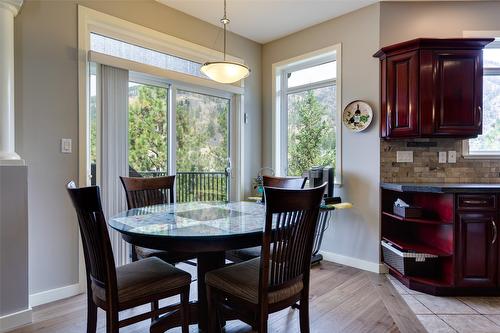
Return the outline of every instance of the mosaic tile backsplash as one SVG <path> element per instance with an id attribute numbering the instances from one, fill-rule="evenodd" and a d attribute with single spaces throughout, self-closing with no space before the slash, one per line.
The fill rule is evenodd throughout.
<path id="1" fill-rule="evenodd" d="M 462 141 L 454 139 L 416 139 L 414 140 L 381 140 L 381 181 L 393 183 L 500 183 L 500 159 L 484 160 L 464 159 L 462 155 Z M 438 163 L 438 152 L 455 150 L 457 153 L 457 159 L 456 163 L 450 163 L 442 164 Z M 400 163 L 396 162 L 396 151 L 413 151 L 413 163 Z M 437 147 L 407 147 L 407 142 L 437 142 Z"/>

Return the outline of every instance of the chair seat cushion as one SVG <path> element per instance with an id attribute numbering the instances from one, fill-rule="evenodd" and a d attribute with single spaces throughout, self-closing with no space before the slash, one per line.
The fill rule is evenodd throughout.
<path id="1" fill-rule="evenodd" d="M 171 265 L 155 257 L 151 257 L 122 266 L 116 268 L 118 297 L 120 304 L 146 297 L 151 297 L 153 300 L 158 295 L 169 291 L 175 289 L 187 286 L 191 283 L 191 278 L 190 274 Z M 93 296 L 104 302 L 106 301 L 106 296 L 105 289 L 92 282 L 92 288 Z"/>
<path id="2" fill-rule="evenodd" d="M 190 253 L 184 253 L 169 251 L 164 251 L 147 248 L 146 247 L 134 246 L 138 259 L 143 259 L 151 257 L 156 257 L 162 260 L 172 264 L 195 258 L 197 255 Z"/>
<path id="3" fill-rule="evenodd" d="M 261 247 L 259 246 L 255 246 L 257 247 L 252 247 L 248 248 L 232 250 L 226 252 L 226 258 L 234 262 L 239 262 L 246 261 L 259 257 L 261 254 Z"/>
<path id="4" fill-rule="evenodd" d="M 260 258 L 256 258 L 251 260 L 244 262 L 228 266 L 209 272 L 205 275 L 206 284 L 212 287 L 223 291 L 229 294 L 245 300 L 254 304 L 258 304 L 258 297 L 260 266 Z M 269 304 L 273 304 L 298 294 L 303 288 L 303 282 L 301 280 L 288 287 L 268 293 Z"/>

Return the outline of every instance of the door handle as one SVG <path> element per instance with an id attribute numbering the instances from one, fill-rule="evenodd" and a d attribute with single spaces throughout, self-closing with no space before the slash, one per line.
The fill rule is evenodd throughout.
<path id="1" fill-rule="evenodd" d="M 488 201 L 486 200 L 464 200 L 463 203 L 466 204 L 473 205 L 477 205 L 481 204 L 481 205 L 485 204 L 484 205 L 488 204 Z"/>
<path id="2" fill-rule="evenodd" d="M 493 239 L 491 243 L 492 245 L 496 242 L 497 238 L 497 227 L 495 222 L 492 218 L 491 220 L 493 229 Z"/>

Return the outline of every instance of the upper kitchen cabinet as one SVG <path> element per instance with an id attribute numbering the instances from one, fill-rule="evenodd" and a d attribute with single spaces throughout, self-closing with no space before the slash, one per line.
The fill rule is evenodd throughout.
<path id="1" fill-rule="evenodd" d="M 482 133 L 482 49 L 494 39 L 435 39 L 421 38 L 381 48 L 374 56 L 380 59 L 381 73 L 381 137 L 386 138 L 447 137 L 460 138 L 473 138 Z"/>

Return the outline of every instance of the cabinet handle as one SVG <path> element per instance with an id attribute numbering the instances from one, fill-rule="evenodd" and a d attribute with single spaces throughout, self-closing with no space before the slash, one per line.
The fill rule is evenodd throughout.
<path id="1" fill-rule="evenodd" d="M 486 200 L 464 200 L 463 203 L 466 204 L 472 205 L 476 204 L 474 205 L 484 204 L 488 204 L 488 201 Z"/>
<path id="2" fill-rule="evenodd" d="M 497 238 L 497 227 L 495 222 L 492 218 L 491 223 L 492 221 L 493 233 L 493 239 L 491 243 L 492 245 L 496 242 Z"/>
<path id="3" fill-rule="evenodd" d="M 478 127 L 481 127 L 482 125 L 482 107 L 480 106 L 478 106 L 477 121 Z"/>

